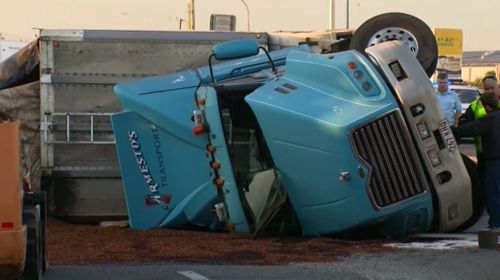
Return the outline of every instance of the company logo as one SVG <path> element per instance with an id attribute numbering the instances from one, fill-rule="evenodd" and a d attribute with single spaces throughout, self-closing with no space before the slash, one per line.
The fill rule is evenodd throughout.
<path id="1" fill-rule="evenodd" d="M 171 200 L 171 196 L 169 195 L 162 195 L 160 196 L 162 197 L 158 198 L 155 196 L 151 195 L 147 195 L 145 198 L 145 205 L 148 206 L 154 206 L 159 205 L 165 208 L 167 208 L 167 207 Z M 161 200 L 161 204 L 158 200 L 159 199 Z"/>
<path id="2" fill-rule="evenodd" d="M 139 169 L 147 187 L 149 192 L 145 198 L 145 206 L 151 206 L 158 205 L 164 208 L 168 208 L 168 204 L 170 203 L 171 197 L 170 195 L 163 195 L 159 192 L 160 186 L 157 181 L 154 180 L 147 162 L 141 150 L 141 145 L 139 141 L 138 133 L 135 131 L 129 131 L 128 134 L 129 142 L 132 149 Z"/>

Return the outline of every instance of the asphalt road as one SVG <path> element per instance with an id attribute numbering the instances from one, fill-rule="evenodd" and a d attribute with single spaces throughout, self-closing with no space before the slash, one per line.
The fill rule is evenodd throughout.
<path id="1" fill-rule="evenodd" d="M 401 280 L 405 279 L 420 280 L 444 279 L 465 280 L 475 279 L 488 280 L 500 280 L 500 251 L 474 248 L 449 248 L 447 249 L 402 249 L 399 253 L 368 255 L 346 258 L 342 262 L 327 264 L 293 264 L 282 266 L 244 266 L 222 265 L 196 265 L 165 263 L 133 265 L 104 265 L 51 267 L 46 275 L 46 280 L 58 280 L 67 279 L 76 280 L 93 279 L 97 280 L 162 279 L 186 280 L 227 279 L 320 279 L 385 280 L 396 279 Z"/>
<path id="2" fill-rule="evenodd" d="M 477 241 L 477 231 L 486 227 L 488 216 L 485 214 L 476 225 L 460 234 L 420 234 L 412 237 L 409 242 L 393 243 L 386 245 L 400 249 L 395 253 L 371 254 L 349 257 L 335 263 L 296 263 L 287 265 L 271 266 L 246 266 L 240 265 L 206 264 L 155 263 L 143 264 L 117 264 L 82 266 L 51 266 L 46 274 L 46 280 L 130 280 L 134 279 L 155 280 L 166 279 L 181 280 L 248 279 L 335 279 L 358 280 L 431 280 L 435 279 L 466 280 L 474 279 L 479 280 L 500 280 L 500 250 L 479 249 Z"/>

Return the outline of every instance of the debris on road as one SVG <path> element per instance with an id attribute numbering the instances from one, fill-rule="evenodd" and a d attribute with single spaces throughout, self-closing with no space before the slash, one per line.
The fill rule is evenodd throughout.
<path id="1" fill-rule="evenodd" d="M 115 227 L 121 228 L 125 228 L 129 226 L 129 221 L 127 220 L 123 220 L 125 221 L 104 221 L 100 222 L 99 226 L 104 228 Z"/>
<path id="2" fill-rule="evenodd" d="M 249 235 L 225 234 L 201 231 L 160 229 L 147 231 L 138 231 L 127 228 L 119 228 L 113 227 L 105 228 L 95 225 L 86 225 L 70 224 L 51 218 L 48 222 L 48 242 L 49 258 L 51 265 L 70 265 L 112 263 L 136 263 L 164 261 L 198 263 L 218 263 L 260 265 L 267 265 L 303 262 L 334 262 L 345 257 L 363 254 L 392 252 L 396 249 L 382 246 L 389 240 L 367 240 L 359 241 L 324 238 L 286 237 L 254 239 Z"/>

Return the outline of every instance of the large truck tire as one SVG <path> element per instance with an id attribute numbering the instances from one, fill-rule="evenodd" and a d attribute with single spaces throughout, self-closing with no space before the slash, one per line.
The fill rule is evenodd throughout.
<path id="1" fill-rule="evenodd" d="M 23 223 L 26 227 L 27 233 L 25 271 L 21 279 L 32 279 L 37 280 L 43 278 L 43 272 L 47 270 L 48 266 L 48 262 L 46 246 L 46 219 L 47 215 L 46 196 L 46 192 L 39 192 L 35 193 L 25 193 L 24 198 Z"/>
<path id="2" fill-rule="evenodd" d="M 47 234 L 47 214 L 48 210 L 47 199 L 47 193 L 44 191 L 39 191 L 41 192 L 25 193 L 24 198 L 24 205 L 29 207 L 29 205 L 33 207 L 39 205 L 40 211 L 40 219 L 41 223 L 40 228 L 41 228 L 40 243 L 42 255 L 43 265 L 43 271 L 47 270 L 49 265 L 48 258 L 48 251 L 46 250 Z"/>
<path id="3" fill-rule="evenodd" d="M 26 253 L 25 270 L 23 275 L 20 279 L 27 280 L 35 280 L 42 279 L 43 271 L 43 255 L 41 245 L 41 230 L 40 206 L 33 206 L 26 206 L 23 210 L 23 223 L 25 224 L 27 232 Z"/>
<path id="4" fill-rule="evenodd" d="M 484 188 L 481 184 L 477 170 L 477 164 L 467 156 L 463 154 L 461 154 L 463 161 L 468 173 L 471 180 L 472 196 L 473 210 L 473 214 L 471 218 L 470 218 L 456 229 L 455 232 L 460 232 L 465 230 L 476 224 L 483 214 L 485 209 L 485 197 Z"/>
<path id="5" fill-rule="evenodd" d="M 411 52 L 415 53 L 417 59 L 429 77 L 433 75 L 435 71 L 438 59 L 438 53 L 436 39 L 431 29 L 421 20 L 413 16 L 402 13 L 386 13 L 374 17 L 366 21 L 355 31 L 350 43 L 350 48 L 358 51 L 364 54 L 366 48 L 388 41 L 395 40 L 400 40 L 409 47 Z"/>

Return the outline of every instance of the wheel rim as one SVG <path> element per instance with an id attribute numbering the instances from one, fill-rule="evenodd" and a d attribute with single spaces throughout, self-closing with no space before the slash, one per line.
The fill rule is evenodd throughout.
<path id="1" fill-rule="evenodd" d="M 383 42 L 397 40 L 403 42 L 403 44 L 407 45 L 411 52 L 416 56 L 418 53 L 419 45 L 418 47 L 418 42 L 415 36 L 409 31 L 405 29 L 398 27 L 387 27 L 376 32 L 368 41 L 367 47 L 374 46 Z"/>

